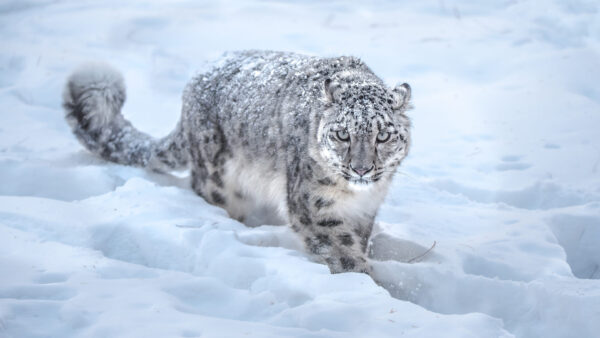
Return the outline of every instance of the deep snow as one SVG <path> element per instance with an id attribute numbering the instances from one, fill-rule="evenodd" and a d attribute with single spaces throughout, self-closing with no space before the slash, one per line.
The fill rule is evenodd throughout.
<path id="1" fill-rule="evenodd" d="M 595 1 L 493 1 L 486 4 L 466 1 L 424 1 L 400 4 L 394 1 L 338 2 L 225 1 L 221 2 L 168 1 L 154 3 L 109 1 L 3 1 L 0 5 L 0 280 L 0 337 L 126 336 L 390 337 L 596 337 L 600 331 L 600 94 L 600 5 Z M 326 266 L 311 262 L 293 233 L 285 226 L 247 227 L 229 218 L 223 210 L 207 204 L 188 188 L 186 173 L 163 175 L 107 163 L 87 153 L 71 134 L 60 109 L 61 88 L 69 72 L 83 61 L 107 61 L 124 73 L 129 95 L 123 112 L 138 128 L 155 136 L 165 136 L 177 122 L 182 88 L 192 75 L 227 50 L 276 49 L 326 56 L 357 55 L 391 85 L 404 80 L 412 85 L 416 109 L 412 111 L 414 143 L 379 214 L 372 248 L 375 282 L 365 274 L 330 274 Z M 431 253 L 411 263 L 406 263 L 435 243 Z"/>

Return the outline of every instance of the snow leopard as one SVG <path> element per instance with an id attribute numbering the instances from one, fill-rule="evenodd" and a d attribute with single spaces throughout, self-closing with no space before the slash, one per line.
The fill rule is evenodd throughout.
<path id="1" fill-rule="evenodd" d="M 245 222 L 257 210 L 272 212 L 297 233 L 309 254 L 328 266 L 331 273 L 352 272 L 371 273 L 367 249 L 375 218 L 396 170 L 408 153 L 411 141 L 410 122 L 406 112 L 410 107 L 411 87 L 405 83 L 390 88 L 359 58 L 347 56 L 325 58 L 285 52 L 255 51 L 229 52 L 209 70 L 192 78 L 183 91 L 181 116 L 174 130 L 164 138 L 155 138 L 135 128 L 121 113 L 126 97 L 124 81 L 120 72 L 105 64 L 90 64 L 79 67 L 68 79 L 62 96 L 66 119 L 77 139 L 91 152 L 108 161 L 164 172 L 189 168 L 192 189 L 210 203 L 224 208 L 232 218 Z"/>

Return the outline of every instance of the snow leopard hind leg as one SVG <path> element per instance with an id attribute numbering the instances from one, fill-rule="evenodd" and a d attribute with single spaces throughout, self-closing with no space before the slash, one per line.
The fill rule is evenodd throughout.
<path id="1" fill-rule="evenodd" d="M 240 203 L 243 201 L 234 201 L 234 196 L 227 193 L 231 190 L 230 183 L 225 180 L 225 165 L 228 160 L 232 158 L 232 154 L 226 138 L 219 125 L 204 121 L 204 123 L 198 123 L 202 128 L 193 129 L 194 131 L 188 135 L 190 142 L 190 153 L 192 161 L 191 176 L 191 181 L 192 189 L 210 203 L 225 208 L 228 212 L 230 217 L 234 218 L 241 222 L 244 221 L 245 214 L 232 209 L 234 202 Z M 201 115 L 196 113 L 196 118 Z M 241 195 L 236 197 L 241 200 Z"/>
<path id="2" fill-rule="evenodd" d="M 218 115 L 219 107 L 213 104 L 215 94 L 210 83 L 203 82 L 201 77 L 195 77 L 186 87 L 183 94 L 183 106 L 181 119 L 185 126 L 184 133 L 189 145 L 189 150 L 191 170 L 191 186 L 195 193 L 202 197 L 211 204 L 224 208 L 232 218 L 244 223 L 250 206 L 246 198 L 239 191 L 235 183 L 227 174 L 227 165 L 234 156 L 230 142 L 226 135 L 223 124 Z"/>

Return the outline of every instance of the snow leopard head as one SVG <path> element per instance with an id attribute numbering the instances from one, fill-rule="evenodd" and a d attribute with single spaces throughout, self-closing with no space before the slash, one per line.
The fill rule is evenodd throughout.
<path id="1" fill-rule="evenodd" d="M 327 162 L 331 170 L 349 182 L 352 188 L 366 188 L 383 179 L 391 177 L 400 163 L 407 154 L 410 143 L 410 122 L 405 112 L 409 107 L 411 88 L 405 83 L 393 89 L 389 89 L 377 79 L 365 78 L 361 74 L 343 73 L 335 77 L 325 80 L 323 84 L 323 92 L 326 110 L 320 123 L 318 133 L 318 141 L 321 155 Z"/>

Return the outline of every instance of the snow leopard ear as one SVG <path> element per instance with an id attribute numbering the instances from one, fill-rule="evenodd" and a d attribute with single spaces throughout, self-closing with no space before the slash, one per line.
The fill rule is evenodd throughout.
<path id="1" fill-rule="evenodd" d="M 396 86 L 392 91 L 395 98 L 395 101 L 392 108 L 399 110 L 405 110 L 410 109 L 410 103 L 409 103 L 411 96 L 411 87 L 407 83 L 403 83 L 403 84 Z"/>
<path id="2" fill-rule="evenodd" d="M 341 86 L 336 82 L 329 78 L 328 78 L 323 82 L 324 87 L 325 99 L 327 103 L 333 103 L 337 101 L 337 94 Z"/>

